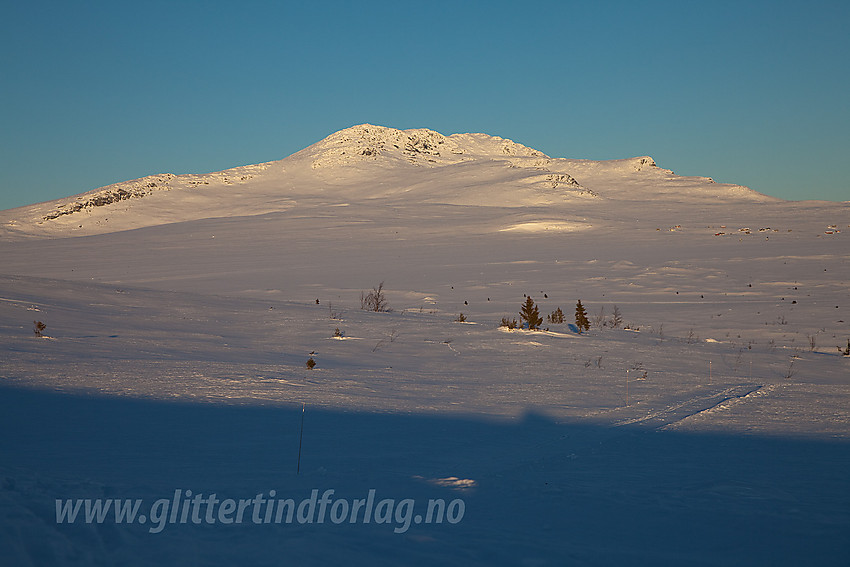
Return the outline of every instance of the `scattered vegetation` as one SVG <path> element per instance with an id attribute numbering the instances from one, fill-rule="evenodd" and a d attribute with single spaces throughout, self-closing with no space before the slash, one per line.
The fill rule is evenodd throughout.
<path id="1" fill-rule="evenodd" d="M 46 328 L 46 324 L 40 321 L 33 321 L 34 327 L 33 331 L 36 337 L 44 337 L 43 333 Z"/>
<path id="2" fill-rule="evenodd" d="M 580 300 L 579 299 L 576 306 L 575 315 L 575 322 L 578 329 L 579 334 L 585 331 L 588 331 L 590 327 L 590 323 L 587 317 L 587 313 L 585 309 Z"/>
<path id="3" fill-rule="evenodd" d="M 393 343 L 397 339 L 399 334 L 397 329 L 392 329 L 386 338 L 379 340 L 373 348 L 371 352 L 376 352 L 376 351 L 390 343 Z"/>
<path id="4" fill-rule="evenodd" d="M 811 353 L 812 352 L 816 349 L 817 345 L 817 333 L 815 333 L 815 334 L 807 336 L 809 343 Z"/>
<path id="5" fill-rule="evenodd" d="M 462 323 L 467 321 L 467 319 L 465 315 L 461 312 L 457 318 L 456 317 L 455 322 L 460 322 Z"/>
<path id="6" fill-rule="evenodd" d="M 329 302 L 328 305 L 329 315 L 330 319 L 335 320 L 342 320 L 342 316 L 343 312 L 336 310 L 333 306 L 332 302 Z"/>
<path id="7" fill-rule="evenodd" d="M 307 368 L 311 370 L 316 366 L 316 362 L 315 361 L 311 356 L 306 363 Z"/>
<path id="8" fill-rule="evenodd" d="M 792 356 L 789 360 L 788 366 L 784 374 L 784 379 L 789 379 L 793 377 L 796 373 L 796 369 L 794 367 L 795 358 Z"/>
<path id="9" fill-rule="evenodd" d="M 547 316 L 547 322 L 554 324 L 563 324 L 565 320 L 564 313 L 559 306 L 557 309 Z"/>
<path id="10" fill-rule="evenodd" d="M 595 327 L 601 329 L 605 323 L 604 304 L 600 309 L 598 313 L 594 317 L 593 323 Z"/>
<path id="11" fill-rule="evenodd" d="M 620 328 L 623 324 L 623 318 L 621 313 L 616 303 L 613 308 L 613 313 L 610 322 L 611 327 L 615 328 Z"/>
<path id="12" fill-rule="evenodd" d="M 534 303 L 533 299 L 529 296 L 528 296 L 525 303 L 523 304 L 519 313 L 521 320 L 527 324 L 529 330 L 537 330 L 543 322 L 543 320 L 540 316 L 538 307 Z"/>
<path id="13" fill-rule="evenodd" d="M 638 380 L 646 380 L 648 376 L 648 372 L 643 366 L 642 362 L 637 362 L 632 365 L 628 372 L 635 372 Z"/>
<path id="14" fill-rule="evenodd" d="M 517 329 L 519 326 L 519 324 L 515 318 L 510 320 L 506 317 L 502 317 L 500 327 L 505 327 L 509 329 Z"/>
<path id="15" fill-rule="evenodd" d="M 384 282 L 382 282 L 367 293 L 365 292 L 361 292 L 360 299 L 361 309 L 378 312 L 386 312 L 390 311 L 383 289 Z"/>

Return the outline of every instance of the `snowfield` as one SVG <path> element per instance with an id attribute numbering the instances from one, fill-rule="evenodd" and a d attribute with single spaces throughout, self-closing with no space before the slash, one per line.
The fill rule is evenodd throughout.
<path id="1" fill-rule="evenodd" d="M 850 339 L 850 203 L 786 202 L 704 177 L 680 177 L 645 156 L 604 162 L 555 158 L 503 138 L 362 125 L 343 130 L 283 160 L 208 174 L 151 176 L 64 199 L 0 212 L 0 424 L 0 553 L 3 565 L 653 565 L 846 565 L 850 559 L 850 359 L 842 354 Z M 145 521 L 57 522 L 57 503 L 77 499 L 141 499 Z M 215 514 L 157 516 L 152 504 L 212 496 L 247 502 L 242 522 L 225 523 Z M 329 490 L 325 521 L 267 521 L 258 496 L 308 502 L 315 489 L 319 499 Z M 500 327 L 501 318 L 514 318 L 528 295 L 546 316 L 560 306 L 567 320 L 535 331 Z M 376 499 L 369 522 L 332 519 L 371 495 Z M 361 296 L 384 282 L 388 312 L 361 310 Z M 579 336 L 570 326 L 578 299 L 587 308 L 591 330 Z M 428 501 L 442 500 L 450 513 L 440 523 L 425 521 Z M 36 320 L 47 325 L 39 338 L 32 329 Z M 615 305 L 623 321 L 612 323 Z"/>

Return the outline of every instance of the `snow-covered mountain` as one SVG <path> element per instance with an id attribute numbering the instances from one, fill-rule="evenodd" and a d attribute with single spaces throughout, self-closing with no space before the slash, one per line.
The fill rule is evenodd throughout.
<path id="1" fill-rule="evenodd" d="M 721 201 L 769 202 L 774 200 L 742 186 L 715 183 L 709 178 L 676 176 L 673 172 L 658 167 L 653 159 L 645 156 L 620 160 L 598 161 L 555 158 L 507 139 L 483 134 L 454 134 L 449 137 L 427 129 L 402 130 L 365 124 L 344 129 L 282 160 L 234 168 L 209 174 L 159 174 L 107 186 L 79 195 L 0 212 L 0 225 L 5 233 L 33 236 L 70 234 L 87 235 L 204 218 L 256 215 L 284 211 L 296 206 L 298 201 L 320 197 L 332 204 L 380 198 L 386 202 L 416 202 L 487 206 L 557 206 L 569 203 L 574 210 L 590 200 L 609 202 L 661 200 L 700 203 Z"/>

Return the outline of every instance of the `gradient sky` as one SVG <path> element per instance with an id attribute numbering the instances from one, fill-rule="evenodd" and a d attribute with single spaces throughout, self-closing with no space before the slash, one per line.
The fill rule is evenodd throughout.
<path id="1" fill-rule="evenodd" d="M 607 159 L 652 155 L 660 165 L 683 175 L 704 175 L 787 199 L 850 200 L 850 1 L 724 1 L 476 2 L 384 2 L 156 1 L 0 1 L 0 209 L 72 195 L 108 184 L 156 173 L 200 173 L 283 158 L 342 128 L 365 122 L 399 128 L 427 127 L 443 133 L 482 132 L 512 139 L 556 157 Z"/>

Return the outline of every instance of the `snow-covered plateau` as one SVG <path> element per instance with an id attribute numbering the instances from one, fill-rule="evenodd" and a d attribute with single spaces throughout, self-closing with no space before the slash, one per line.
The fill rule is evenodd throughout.
<path id="1" fill-rule="evenodd" d="M 0 212 L 0 565 L 417 565 L 617 566 L 850 565 L 850 355 L 850 202 L 783 201 L 705 177 L 680 177 L 646 157 L 604 161 L 553 158 L 505 138 L 362 125 L 348 128 L 282 160 L 206 174 L 160 174 L 45 203 Z M 539 330 L 499 326 L 515 318 L 529 296 L 545 321 Z M 132 522 L 85 507 L 141 501 Z M 573 316 L 579 299 L 587 310 L 590 331 L 576 334 Z M 272 503 L 288 499 L 299 507 L 290 518 Z M 430 502 L 447 504 L 441 522 L 431 517 Z M 387 309 L 367 308 L 378 290 Z M 565 323 L 546 321 L 560 307 Z"/>

